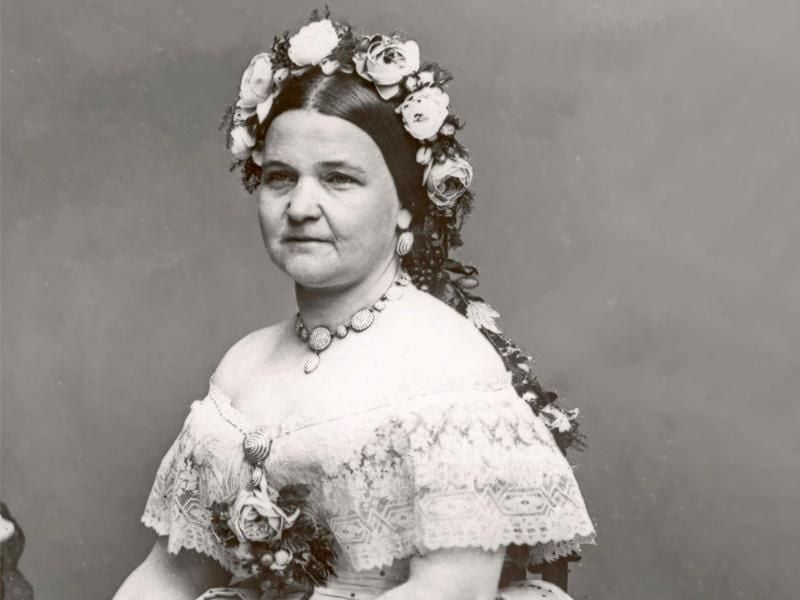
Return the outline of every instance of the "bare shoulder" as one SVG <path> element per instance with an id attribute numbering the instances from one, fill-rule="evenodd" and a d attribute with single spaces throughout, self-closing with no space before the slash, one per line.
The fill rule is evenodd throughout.
<path id="1" fill-rule="evenodd" d="M 229 348 L 222 358 L 214 373 L 215 384 L 224 390 L 231 392 L 235 391 L 242 381 L 246 381 L 252 377 L 257 366 L 262 366 L 269 363 L 269 359 L 278 343 L 280 337 L 289 325 L 289 320 L 285 320 L 251 332 L 241 338 Z"/>
<path id="2" fill-rule="evenodd" d="M 404 324 L 406 343 L 413 345 L 413 352 L 420 363 L 433 364 L 440 372 L 463 373 L 465 377 L 488 378 L 492 379 L 504 375 L 506 371 L 502 358 L 493 345 L 472 322 L 444 302 L 423 291 L 413 288 L 408 296 L 408 310 L 403 312 L 408 322 Z"/>

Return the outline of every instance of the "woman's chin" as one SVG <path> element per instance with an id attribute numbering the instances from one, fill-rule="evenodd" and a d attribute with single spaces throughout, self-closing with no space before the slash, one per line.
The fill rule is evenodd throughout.
<path id="1" fill-rule="evenodd" d="M 303 287 L 311 288 L 318 287 L 324 287 L 335 282 L 341 274 L 339 269 L 323 260 L 318 257 L 292 257 L 283 264 L 282 269 L 295 283 Z"/>

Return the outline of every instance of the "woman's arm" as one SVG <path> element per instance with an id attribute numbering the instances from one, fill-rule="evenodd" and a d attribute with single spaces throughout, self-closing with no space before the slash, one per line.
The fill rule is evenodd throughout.
<path id="1" fill-rule="evenodd" d="M 478 549 L 446 549 L 433 552 L 423 557 L 413 557 L 410 562 L 410 575 L 408 581 L 380 596 L 378 600 L 417 600 L 421 598 L 434 598 L 438 600 L 492 600 L 496 597 L 506 548 L 502 547 L 496 551 L 491 552 Z"/>
<path id="2" fill-rule="evenodd" d="M 145 561 L 131 573 L 114 596 L 113 600 L 194 600 L 209 588 L 227 585 L 231 576 L 215 561 L 209 557 L 189 550 L 182 550 L 176 555 L 169 553 L 167 549 L 167 537 L 160 537 Z"/>

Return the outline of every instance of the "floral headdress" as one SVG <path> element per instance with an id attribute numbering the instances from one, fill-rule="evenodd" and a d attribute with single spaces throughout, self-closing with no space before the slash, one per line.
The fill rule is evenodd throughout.
<path id="1" fill-rule="evenodd" d="M 459 232 L 464 219 L 471 209 L 473 197 L 470 187 L 474 174 L 466 148 L 456 140 L 456 133 L 464 125 L 450 109 L 450 99 L 444 87 L 453 77 L 436 63 L 421 64 L 418 44 L 395 33 L 370 35 L 358 33 L 347 23 L 332 20 L 327 9 L 324 14 L 314 11 L 310 22 L 292 35 L 288 32 L 275 39 L 269 52 L 262 52 L 253 57 L 242 76 L 238 98 L 227 110 L 223 123 L 227 131 L 229 148 L 234 158 L 231 170 L 240 170 L 245 188 L 252 193 L 259 185 L 264 151 L 265 123 L 275 100 L 291 79 L 318 68 L 325 76 L 338 72 L 352 74 L 372 83 L 380 97 L 394 104 L 395 110 L 407 133 L 420 143 L 415 160 L 425 168 L 420 185 L 424 187 L 430 202 L 426 209 L 424 229 L 438 238 L 439 251 L 432 253 L 440 264 L 446 259 L 449 248 L 462 245 Z"/>

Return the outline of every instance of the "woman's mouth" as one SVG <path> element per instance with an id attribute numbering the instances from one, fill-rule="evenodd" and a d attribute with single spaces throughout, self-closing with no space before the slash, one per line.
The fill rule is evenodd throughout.
<path id="1" fill-rule="evenodd" d="M 289 236 L 284 238 L 285 243 L 297 244 L 320 243 L 326 243 L 329 241 L 324 239 L 318 238 L 299 236 Z"/>

